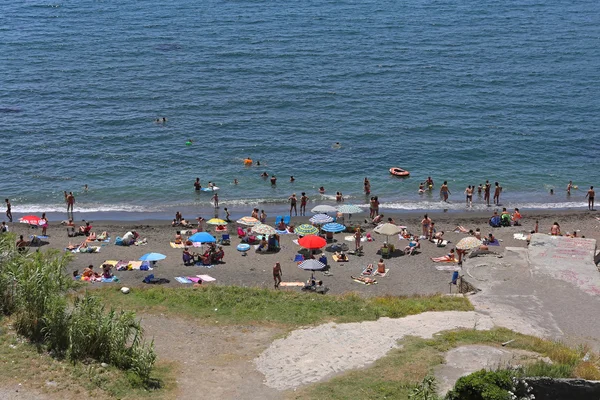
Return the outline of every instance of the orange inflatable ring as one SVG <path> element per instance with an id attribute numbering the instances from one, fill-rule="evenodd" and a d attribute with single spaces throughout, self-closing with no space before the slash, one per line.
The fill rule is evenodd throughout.
<path id="1" fill-rule="evenodd" d="M 406 170 L 396 167 L 392 167 L 389 171 L 392 175 L 402 177 L 408 177 L 410 174 L 410 172 Z"/>
<path id="2" fill-rule="evenodd" d="M 244 160 L 244 164 L 249 165 L 251 165 L 253 163 L 252 159 L 247 158 L 247 159 Z"/>

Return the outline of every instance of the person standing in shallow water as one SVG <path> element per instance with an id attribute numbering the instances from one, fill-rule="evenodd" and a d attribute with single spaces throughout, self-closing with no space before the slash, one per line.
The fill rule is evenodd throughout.
<path id="1" fill-rule="evenodd" d="M 300 202 L 301 200 L 300 210 L 300 214 L 304 216 L 306 215 L 306 208 L 309 198 L 307 197 L 305 192 L 302 192 L 301 195 Z"/>
<path id="2" fill-rule="evenodd" d="M 12 222 L 12 217 L 11 204 L 8 198 L 6 198 L 5 201 L 7 209 L 6 210 L 6 215 L 9 220 L 9 222 Z"/>
<path id="3" fill-rule="evenodd" d="M 490 194 L 491 186 L 488 180 L 487 179 L 484 188 L 484 200 L 489 207 L 490 204 Z"/>
<path id="4" fill-rule="evenodd" d="M 588 197 L 588 208 L 590 211 L 594 211 L 594 204 L 595 192 L 593 186 L 590 186 L 590 188 L 587 193 L 586 196 L 587 199 Z"/>
<path id="5" fill-rule="evenodd" d="M 364 179 L 364 191 L 366 195 L 369 195 L 371 191 L 371 187 L 370 182 L 366 176 Z"/>
<path id="6" fill-rule="evenodd" d="M 447 202 L 448 200 L 448 196 L 451 194 L 448 187 L 447 181 L 444 181 L 443 185 L 440 188 L 440 196 L 444 202 Z"/>
<path id="7" fill-rule="evenodd" d="M 502 187 L 498 185 L 500 184 L 497 182 L 495 182 L 495 191 L 493 199 L 494 199 L 494 204 L 499 205 L 500 205 L 499 201 L 499 197 L 502 190 Z"/>
<path id="8" fill-rule="evenodd" d="M 72 192 L 68 192 L 70 193 L 67 196 L 67 213 L 69 213 L 69 210 L 72 214 L 75 201 L 75 198 Z"/>
<path id="9" fill-rule="evenodd" d="M 290 201 L 290 218 L 292 215 L 292 210 L 294 211 L 296 216 L 297 216 L 297 198 L 295 193 L 293 193 L 289 198 L 288 200 Z"/>
<path id="10" fill-rule="evenodd" d="M 200 191 L 201 189 L 201 187 L 200 178 L 196 178 L 195 182 L 194 183 L 194 188 L 196 191 Z"/>

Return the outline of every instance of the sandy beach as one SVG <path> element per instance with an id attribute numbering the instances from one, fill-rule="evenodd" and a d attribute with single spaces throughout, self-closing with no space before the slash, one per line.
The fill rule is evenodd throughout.
<path id="1" fill-rule="evenodd" d="M 524 212 L 523 226 L 496 228 L 489 227 L 488 221 L 493 209 L 488 213 L 429 213 L 431 218 L 450 243 L 444 249 L 423 240 L 421 253 L 411 256 L 401 255 L 397 252 L 384 262 L 391 271 L 384 277 L 377 277 L 377 284 L 367 286 L 353 281 L 350 277 L 359 275 L 369 263 L 376 264 L 380 257 L 377 253 L 386 238 L 373 232 L 373 242 L 364 242 L 364 256 L 349 255 L 349 261 L 344 263 L 333 262 L 330 251 L 322 250 L 328 257 L 330 268 L 328 277 L 321 272 L 315 272 L 315 278 L 323 280 L 331 293 L 358 292 L 364 295 L 399 295 L 448 293 L 451 271 L 440 271 L 435 268 L 441 264 L 451 268 L 454 264 L 432 262 L 430 258 L 445 255 L 465 234 L 452 231 L 459 224 L 468 229 L 480 228 L 483 235 L 493 232 L 500 242 L 500 246 L 489 248 L 502 254 L 506 246 L 525 247 L 527 242 L 513 238 L 514 233 L 526 233 L 534 228 L 535 221 L 539 219 L 539 231 L 546 234 L 555 220 L 560 223 L 563 233 L 577 231 L 578 236 L 600 239 L 600 221 L 595 218 L 597 213 L 581 210 Z M 292 234 L 281 235 L 281 249 L 278 253 L 268 254 L 257 253 L 252 248 L 245 257 L 235 249 L 240 240 L 234 232 L 237 226 L 235 222 L 229 224 L 228 228 L 232 238 L 230 246 L 224 246 L 225 253 L 224 262 L 210 268 L 197 266 L 184 266 L 182 260 L 182 250 L 170 246 L 178 229 L 165 220 L 115 221 L 92 221 L 94 232 L 108 231 L 111 238 L 110 243 L 97 243 L 101 246 L 100 253 L 75 253 L 67 273 L 77 270 L 81 271 L 92 263 L 98 272 L 104 260 L 138 260 L 144 253 L 157 252 L 166 255 L 166 259 L 158 262 L 153 271 L 115 271 L 115 275 L 120 279 L 120 283 L 90 283 L 90 287 L 105 285 L 134 287 L 144 285 L 141 280 L 151 272 L 155 277 L 170 279 L 168 285 L 185 288 L 192 285 L 179 283 L 173 278 L 180 276 L 209 275 L 217 280 L 207 284 L 273 287 L 272 268 L 276 261 L 281 263 L 284 282 L 305 282 L 310 276 L 310 272 L 299 269 L 293 259 L 301 248 L 292 241 L 298 237 Z M 66 228 L 57 221 L 51 221 L 47 232 L 49 237 L 41 248 L 63 249 L 70 243 L 82 242 L 83 237 L 68 238 Z M 422 213 L 405 213 L 393 215 L 388 213 L 398 225 L 405 225 L 412 234 L 420 234 Z M 122 236 L 129 230 L 134 230 L 147 240 L 147 244 L 138 246 L 115 246 L 114 241 L 117 236 Z M 12 232 L 27 236 L 41 233 L 41 228 L 32 229 L 26 224 L 12 223 L 10 227 Z M 351 233 L 343 232 L 334 234 L 337 243 L 345 243 L 353 250 L 354 242 L 344 240 Z M 390 236 L 390 242 L 402 250 L 409 241 Z M 364 223 L 364 217 L 355 216 L 352 221 L 361 222 L 368 232 L 372 232 L 373 226 Z M 292 222 L 295 226 L 308 221 L 308 217 L 293 217 Z M 221 234 L 214 234 L 214 227 L 208 226 L 207 230 L 220 239 Z M 280 290 L 301 290 L 298 286 Z M 268 223 L 272 225 L 275 219 L 268 219 Z"/>

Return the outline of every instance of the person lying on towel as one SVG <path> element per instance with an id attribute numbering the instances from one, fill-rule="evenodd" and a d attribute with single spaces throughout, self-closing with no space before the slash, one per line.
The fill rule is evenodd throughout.
<path id="1" fill-rule="evenodd" d="M 352 279 L 355 280 L 369 284 L 376 283 L 376 280 L 372 278 L 361 276 L 357 277 L 351 276 Z"/>

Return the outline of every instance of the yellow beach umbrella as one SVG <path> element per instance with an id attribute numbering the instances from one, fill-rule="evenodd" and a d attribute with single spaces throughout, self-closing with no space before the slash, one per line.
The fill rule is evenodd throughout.
<path id="1" fill-rule="evenodd" d="M 213 225 L 226 225 L 227 223 L 228 222 L 222 219 L 217 218 L 213 218 L 205 222 L 208 224 Z"/>

